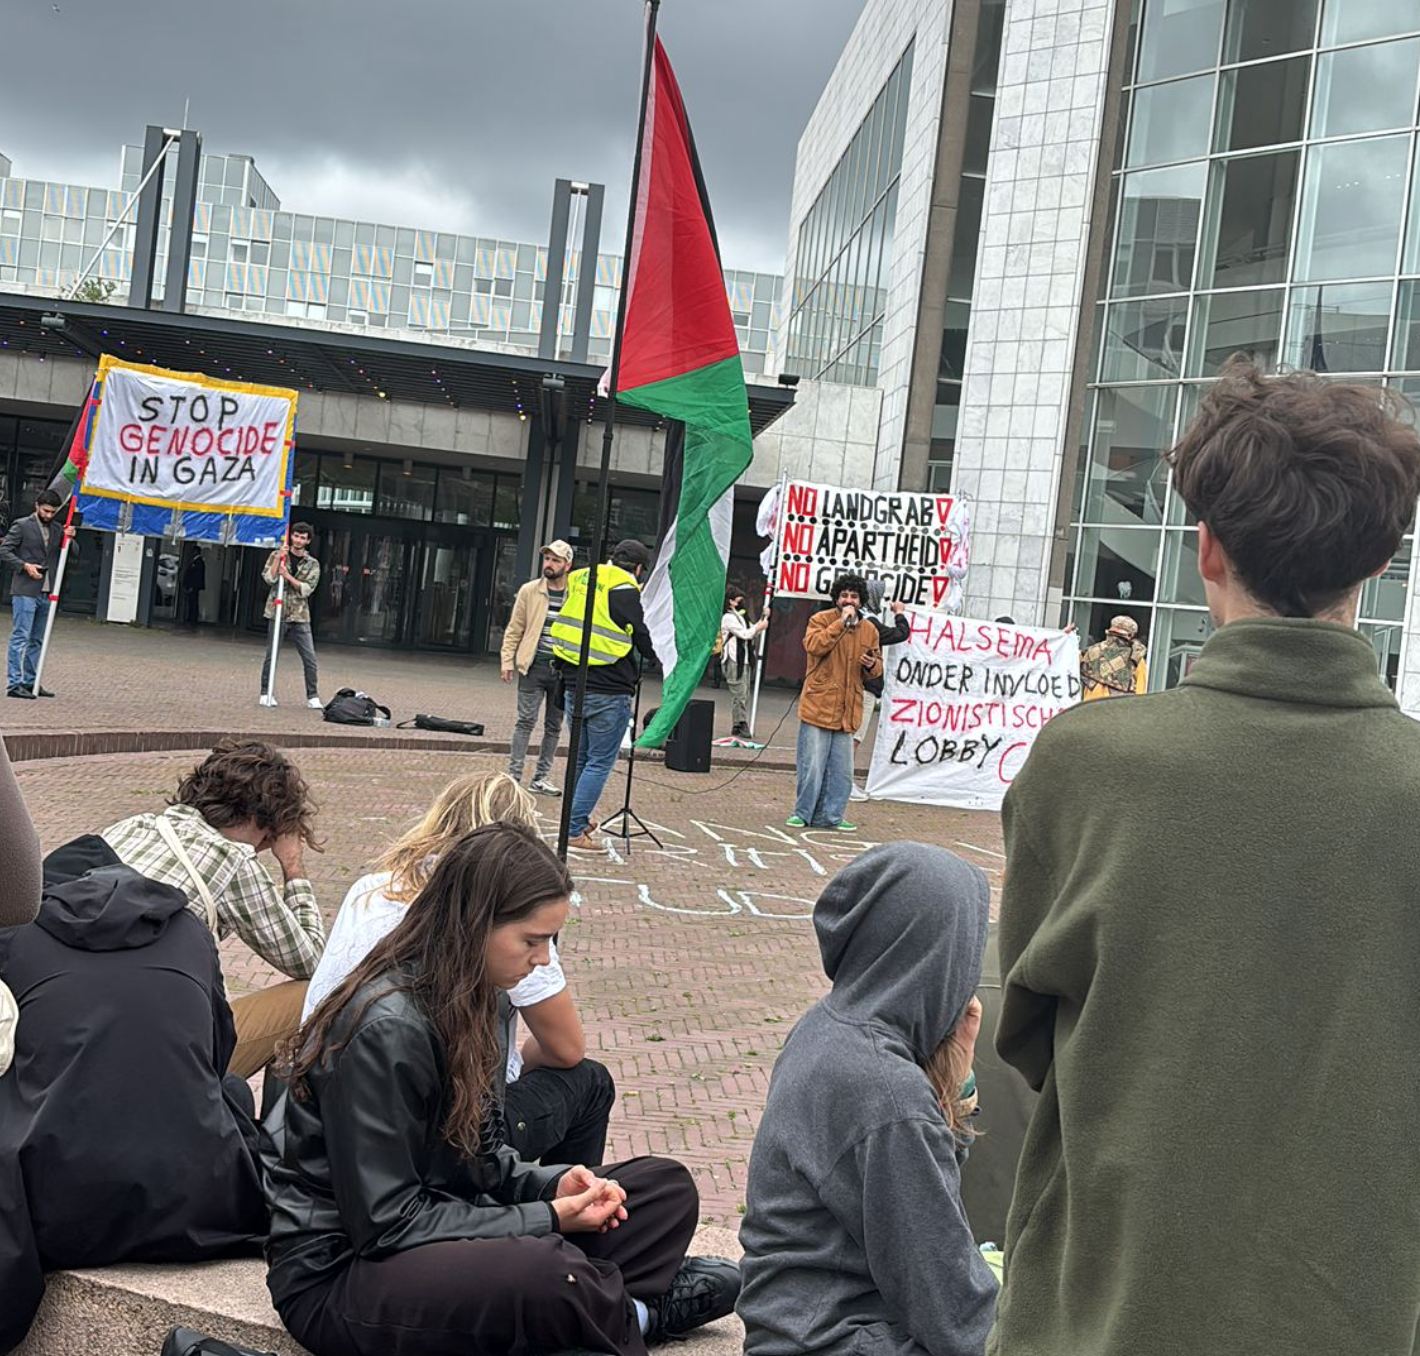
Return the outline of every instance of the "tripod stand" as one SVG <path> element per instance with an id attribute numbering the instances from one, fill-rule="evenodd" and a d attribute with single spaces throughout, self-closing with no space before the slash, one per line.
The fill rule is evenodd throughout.
<path id="1" fill-rule="evenodd" d="M 631 855 L 630 839 L 640 837 L 648 837 L 658 848 L 663 847 L 661 840 L 640 818 L 631 807 L 632 784 L 635 765 L 641 691 L 640 666 L 638 659 L 638 679 L 634 697 L 631 730 L 632 743 L 629 751 L 623 806 L 598 828 L 601 833 L 623 840 L 627 856 Z M 619 820 L 621 825 L 619 832 L 611 827 Z"/>

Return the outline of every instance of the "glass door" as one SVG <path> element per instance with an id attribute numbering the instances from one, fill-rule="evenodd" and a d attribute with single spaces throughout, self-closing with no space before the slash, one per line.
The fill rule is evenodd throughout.
<path id="1" fill-rule="evenodd" d="M 341 638 L 357 643 L 394 645 L 402 642 L 401 625 L 410 579 L 409 569 L 413 546 L 404 532 L 364 531 L 352 530 L 349 581 L 353 585 L 344 616 L 346 634 Z"/>
<path id="2" fill-rule="evenodd" d="M 414 643 L 419 648 L 435 648 L 468 651 L 472 644 L 474 602 L 480 553 L 477 544 L 469 541 L 449 542 L 427 540 L 419 544 L 420 565 L 416 623 Z"/>

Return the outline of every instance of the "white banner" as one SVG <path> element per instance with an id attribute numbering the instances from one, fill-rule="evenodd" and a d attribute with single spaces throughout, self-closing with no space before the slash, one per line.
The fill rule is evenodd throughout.
<path id="1" fill-rule="evenodd" d="M 101 395 L 82 484 L 84 494 L 184 510 L 229 512 L 277 517 L 285 515 L 283 499 L 297 400 L 296 391 L 232 382 L 123 363 L 106 356 L 100 366 Z"/>
<path id="2" fill-rule="evenodd" d="M 1078 703 L 1081 693 L 1079 636 L 1052 630 L 979 622 L 928 613 L 913 613 L 909 641 L 884 649 L 884 693 L 867 785 L 871 796 L 971 809 L 999 809 L 1007 789 L 1022 766 L 1040 729 L 1058 712 Z"/>
<path id="3" fill-rule="evenodd" d="M 966 502 L 949 494 L 867 491 L 790 480 L 778 516 L 779 557 L 774 586 L 778 597 L 827 597 L 835 577 L 846 571 L 884 580 L 886 601 L 901 601 L 908 607 L 958 611 L 969 560 L 969 517 Z"/>

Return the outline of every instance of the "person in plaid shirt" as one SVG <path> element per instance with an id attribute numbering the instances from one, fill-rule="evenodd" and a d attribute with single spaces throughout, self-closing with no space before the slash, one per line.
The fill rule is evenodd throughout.
<path id="1" fill-rule="evenodd" d="M 231 1000 L 238 1043 L 228 1071 L 246 1079 L 266 1066 L 279 1046 L 298 1032 L 307 985 L 325 946 L 325 928 L 303 861 L 304 847 L 315 845 L 309 789 L 294 765 L 279 751 L 260 741 L 224 741 L 183 780 L 165 812 L 137 814 L 105 829 L 101 835 L 125 865 L 154 880 L 183 890 L 193 911 L 206 919 L 219 939 L 234 934 L 290 980 Z M 256 856 L 269 848 L 282 870 L 285 885 L 279 890 Z"/>
<path id="2" fill-rule="evenodd" d="M 318 585 L 321 573 L 320 564 L 308 549 L 315 532 L 309 523 L 299 522 L 290 525 L 289 550 L 281 546 L 271 552 L 262 573 L 263 580 L 271 587 L 264 612 L 269 625 L 276 625 L 279 610 L 282 640 L 289 636 L 294 642 L 302 662 L 307 706 L 316 710 L 323 706 L 318 694 L 318 670 L 311 629 L 310 598 Z M 277 706 L 274 691 L 268 693 L 271 653 L 268 645 L 261 675 L 261 692 L 258 705 Z M 287 583 L 279 609 L 277 605 L 277 584 L 283 577 Z"/>

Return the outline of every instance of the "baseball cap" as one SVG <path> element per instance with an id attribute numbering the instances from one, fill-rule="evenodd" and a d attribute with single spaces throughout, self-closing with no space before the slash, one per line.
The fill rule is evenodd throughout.
<path id="1" fill-rule="evenodd" d="M 541 550 L 541 554 L 550 554 L 570 564 L 574 559 L 574 551 L 571 545 L 563 539 L 557 539 L 545 545 Z"/>
<path id="2" fill-rule="evenodd" d="M 1137 621 L 1126 615 L 1121 615 L 1113 618 L 1108 629 L 1110 633 L 1116 634 L 1125 639 L 1132 640 L 1137 636 L 1139 628 Z"/>
<path id="3" fill-rule="evenodd" d="M 643 566 L 648 566 L 650 562 L 650 552 L 643 543 L 635 539 L 623 539 L 613 549 L 611 555 L 613 559 L 621 558 Z"/>

